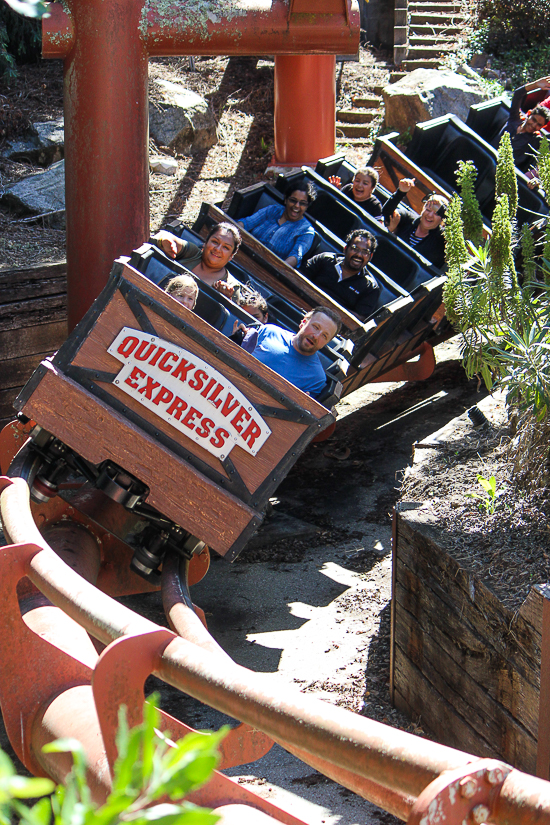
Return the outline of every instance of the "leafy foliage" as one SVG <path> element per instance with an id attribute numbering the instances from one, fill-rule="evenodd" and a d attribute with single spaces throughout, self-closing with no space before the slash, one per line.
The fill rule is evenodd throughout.
<path id="1" fill-rule="evenodd" d="M 461 215 L 464 226 L 464 237 L 476 245 L 482 244 L 483 238 L 483 219 L 475 193 L 474 185 L 477 177 L 477 171 L 472 161 L 459 161 L 458 168 L 456 175 L 462 201 L 462 208 Z"/>
<path id="2" fill-rule="evenodd" d="M 546 42 L 550 34 L 550 0 L 478 0 L 477 6 L 478 14 L 478 24 L 485 28 L 486 45 L 491 52 L 499 53 L 515 47 L 527 47 Z"/>
<path id="3" fill-rule="evenodd" d="M 92 800 L 86 774 L 86 759 L 82 745 L 75 739 L 58 740 L 45 746 L 44 751 L 50 753 L 72 753 L 73 767 L 65 786 L 57 786 L 51 799 L 41 799 L 31 809 L 20 802 L 21 798 L 42 796 L 54 791 L 54 783 L 46 779 L 29 779 L 17 776 L 7 755 L 0 751 L 0 825 L 11 825 L 10 813 L 14 813 L 24 825 L 114 825 L 121 822 L 137 825 L 214 825 L 219 817 L 208 810 L 182 800 L 184 796 L 205 783 L 220 760 L 217 748 L 228 728 L 223 728 L 217 733 L 192 733 L 175 744 L 159 732 L 160 716 L 154 699 L 144 704 L 144 722 L 129 731 L 124 707 L 120 711 L 117 741 L 119 756 L 115 764 L 112 791 L 104 804 L 100 806 Z"/>
<path id="4" fill-rule="evenodd" d="M 41 0 L 0 0 L 0 75 L 8 78 L 16 76 L 16 63 L 34 61 L 41 55 L 41 25 L 39 20 L 47 11 L 47 5 Z"/>
<path id="5" fill-rule="evenodd" d="M 480 474 L 477 474 L 477 480 L 485 493 L 481 494 L 476 492 L 466 493 L 466 496 L 478 500 L 478 508 L 487 515 L 493 515 L 495 511 L 497 500 L 503 494 L 504 490 L 497 490 L 495 476 L 491 476 L 488 480 Z"/>
<path id="6" fill-rule="evenodd" d="M 534 243 L 528 226 L 522 229 L 523 281 L 519 283 L 513 256 L 515 225 L 509 205 L 510 184 L 505 181 L 507 173 L 502 172 L 501 191 L 493 214 L 491 239 L 477 246 L 464 240 L 463 205 L 458 195 L 448 210 L 445 229 L 448 278 L 444 291 L 444 299 L 448 316 L 462 334 L 464 367 L 469 376 L 480 375 L 489 390 L 496 385 L 507 389 L 509 402 L 530 413 L 540 421 L 546 418 L 550 410 L 550 287 L 544 279 L 534 280 L 540 275 L 541 266 L 534 257 Z M 508 145 L 501 141 L 499 163 L 502 170 L 506 170 Z M 545 255 L 550 262 L 550 231 L 547 227 Z"/>
<path id="7" fill-rule="evenodd" d="M 495 196 L 497 201 L 504 193 L 508 199 L 509 216 L 512 221 L 515 217 L 517 212 L 518 200 L 518 196 L 517 181 L 510 135 L 508 132 L 504 132 L 500 140 L 495 180 Z"/>

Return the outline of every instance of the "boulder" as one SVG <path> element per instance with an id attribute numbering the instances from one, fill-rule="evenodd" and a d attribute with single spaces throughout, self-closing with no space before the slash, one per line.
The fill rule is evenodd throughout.
<path id="1" fill-rule="evenodd" d="M 29 212 L 37 214 L 47 214 L 65 210 L 64 163 L 63 160 L 51 165 L 47 170 L 30 176 L 6 188 L 2 196 L 2 201 L 19 212 Z"/>
<path id="2" fill-rule="evenodd" d="M 32 123 L 32 127 L 21 139 L 14 141 L 7 141 L 2 155 L 14 161 L 24 161 L 35 165 L 46 166 L 62 159 L 64 155 L 64 124 L 63 117 L 52 121 Z"/>
<path id="3" fill-rule="evenodd" d="M 150 134 L 158 146 L 167 147 L 181 154 L 191 154 L 210 147 L 216 143 L 216 122 L 207 102 L 205 99 L 181 85 L 160 79 L 151 80 L 153 94 L 149 106 L 149 122 Z"/>
<path id="4" fill-rule="evenodd" d="M 385 108 L 385 126 L 402 132 L 419 122 L 423 122 L 449 113 L 454 114 L 465 121 L 467 117 L 470 106 L 490 97 L 484 88 L 472 78 L 467 78 L 449 70 L 417 69 L 396 82 L 385 87 L 383 93 Z"/>

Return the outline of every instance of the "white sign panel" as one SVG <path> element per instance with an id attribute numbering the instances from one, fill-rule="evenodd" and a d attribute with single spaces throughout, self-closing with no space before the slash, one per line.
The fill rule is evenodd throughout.
<path id="1" fill-rule="evenodd" d="M 255 456 L 272 432 L 250 401 L 224 376 L 204 361 L 186 350 L 156 336 L 125 326 L 107 349 L 109 353 L 124 364 L 114 381 L 115 385 L 222 461 L 236 444 L 249 453 Z"/>

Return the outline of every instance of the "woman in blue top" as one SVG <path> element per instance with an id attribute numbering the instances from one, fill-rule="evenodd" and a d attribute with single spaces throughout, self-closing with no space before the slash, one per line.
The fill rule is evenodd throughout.
<path id="1" fill-rule="evenodd" d="M 316 193 L 314 187 L 310 184 L 303 181 L 289 184 L 285 193 L 284 206 L 273 205 L 263 208 L 256 213 L 239 221 L 240 225 L 292 267 L 296 267 L 300 265 L 302 258 L 309 250 L 313 242 L 315 235 L 313 227 L 305 217 L 305 213 L 310 203 L 315 199 Z"/>

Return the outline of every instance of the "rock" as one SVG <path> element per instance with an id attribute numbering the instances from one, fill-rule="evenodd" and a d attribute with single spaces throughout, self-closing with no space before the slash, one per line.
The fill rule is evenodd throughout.
<path id="1" fill-rule="evenodd" d="M 481 69 L 485 67 L 489 58 L 488 59 L 488 54 L 484 53 L 477 53 L 473 54 L 470 60 L 470 66 L 474 69 Z"/>
<path id="2" fill-rule="evenodd" d="M 206 100 L 182 85 L 155 78 L 152 83 L 156 99 L 149 102 L 149 119 L 150 135 L 159 146 L 165 146 L 181 154 L 188 154 L 209 148 L 216 143 L 216 122 Z"/>
<path id="3" fill-rule="evenodd" d="M 25 161 L 34 165 L 45 166 L 63 159 L 64 153 L 64 122 L 62 118 L 52 121 L 33 123 L 31 130 L 18 141 L 8 141 L 1 155 L 15 161 Z"/>
<path id="4" fill-rule="evenodd" d="M 385 125 L 403 132 L 418 122 L 422 122 L 450 113 L 454 114 L 465 121 L 470 106 L 487 98 L 488 94 L 481 85 L 450 70 L 417 69 L 400 80 L 384 88 L 383 93 L 385 108 Z"/>
<path id="5" fill-rule="evenodd" d="M 8 187 L 2 196 L 2 201 L 13 207 L 19 212 L 29 212 L 41 214 L 56 212 L 65 209 L 64 160 L 51 165 L 46 171 L 30 176 Z"/>
<path id="6" fill-rule="evenodd" d="M 150 169 L 155 173 L 167 175 L 173 175 L 177 173 L 178 164 L 176 159 L 166 156 L 157 156 L 149 158 Z"/>

